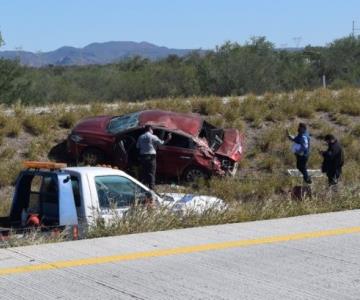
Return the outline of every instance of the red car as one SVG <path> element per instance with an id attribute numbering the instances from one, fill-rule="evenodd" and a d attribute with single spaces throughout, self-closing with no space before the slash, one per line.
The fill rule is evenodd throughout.
<path id="1" fill-rule="evenodd" d="M 106 162 L 116 165 L 123 169 L 128 170 L 137 163 L 137 155 L 136 142 L 138 138 L 144 131 L 144 125 L 148 124 L 152 125 L 155 134 L 162 139 L 165 139 L 168 133 L 172 132 L 172 139 L 166 144 L 159 146 L 157 153 L 157 173 L 164 176 L 181 178 L 191 182 L 195 177 L 217 175 L 236 174 L 238 163 L 242 157 L 243 151 L 243 137 L 237 129 L 220 129 L 208 123 L 199 114 L 188 114 L 157 110 L 147 110 L 120 116 L 100 116 L 83 119 L 77 124 L 68 137 L 67 145 L 69 154 L 75 159 L 91 164 Z"/>

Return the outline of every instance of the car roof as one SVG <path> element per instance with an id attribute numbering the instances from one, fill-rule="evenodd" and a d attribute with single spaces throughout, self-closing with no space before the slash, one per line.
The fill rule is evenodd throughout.
<path id="1" fill-rule="evenodd" d="M 199 114 L 187 113 L 180 113 L 168 111 L 158 110 L 146 110 L 140 112 L 139 117 L 139 125 L 143 126 L 147 124 L 152 125 L 155 127 L 163 127 L 169 129 L 169 130 L 180 131 L 195 137 L 199 135 L 203 122 L 202 118 Z"/>

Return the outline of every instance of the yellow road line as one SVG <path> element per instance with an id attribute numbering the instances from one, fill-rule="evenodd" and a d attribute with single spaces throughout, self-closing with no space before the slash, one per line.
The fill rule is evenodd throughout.
<path id="1" fill-rule="evenodd" d="M 134 260 L 156 257 L 193 253 L 213 250 L 217 250 L 233 248 L 247 247 L 257 245 L 277 243 L 291 241 L 325 237 L 342 235 L 356 233 L 360 233 L 360 226 L 356 227 L 352 227 L 310 232 L 292 234 L 286 235 L 274 236 L 252 239 L 223 242 L 213 243 L 198 245 L 188 246 L 166 249 L 115 255 L 110 256 L 94 257 L 81 259 L 62 261 L 58 261 L 47 263 L 5 268 L 0 268 L 0 275 L 8 275 L 18 273 L 23 273 L 59 269 L 82 266 Z"/>

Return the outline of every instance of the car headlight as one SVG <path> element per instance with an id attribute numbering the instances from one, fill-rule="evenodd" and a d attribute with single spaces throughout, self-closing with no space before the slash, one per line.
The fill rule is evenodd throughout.
<path id="1" fill-rule="evenodd" d="M 72 134 L 71 136 L 70 134 L 70 139 L 76 143 L 80 142 L 80 141 L 84 139 L 80 136 L 76 134 Z"/>

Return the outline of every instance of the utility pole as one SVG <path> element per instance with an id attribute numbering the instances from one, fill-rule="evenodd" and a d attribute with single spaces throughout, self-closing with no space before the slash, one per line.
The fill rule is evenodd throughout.
<path id="1" fill-rule="evenodd" d="M 302 38 L 303 37 L 299 36 L 297 37 L 293 37 L 293 40 L 295 44 L 296 48 L 299 48 Z"/>
<path id="2" fill-rule="evenodd" d="M 358 31 L 360 31 L 360 28 L 355 26 L 355 22 L 353 19 L 352 24 L 352 36 L 355 37 L 355 33 Z"/>

